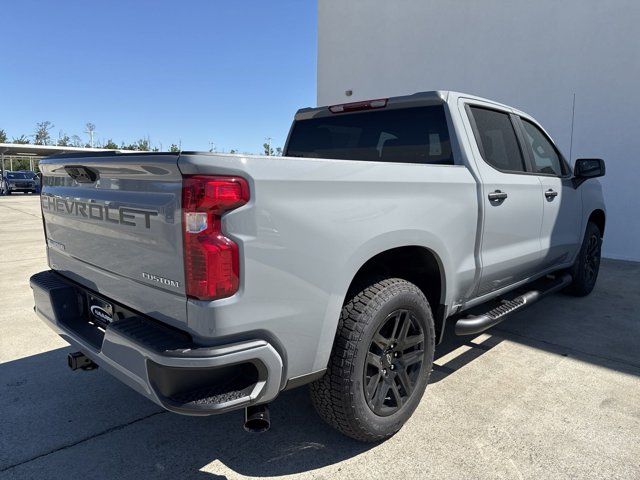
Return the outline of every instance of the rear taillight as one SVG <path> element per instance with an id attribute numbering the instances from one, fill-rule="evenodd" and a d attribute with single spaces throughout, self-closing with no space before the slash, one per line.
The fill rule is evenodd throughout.
<path id="1" fill-rule="evenodd" d="M 186 292 L 189 297 L 205 300 L 212 300 L 230 296 L 237 292 L 239 285 L 239 257 L 237 244 L 232 240 L 224 236 L 221 227 L 221 217 L 224 213 L 244 205 L 249 199 L 249 187 L 247 181 L 241 177 L 207 176 L 197 175 L 183 178 L 182 199 L 185 277 L 186 281 Z"/>

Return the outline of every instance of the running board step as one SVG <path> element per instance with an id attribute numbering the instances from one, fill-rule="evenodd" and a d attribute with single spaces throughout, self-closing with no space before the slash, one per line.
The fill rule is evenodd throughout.
<path id="1" fill-rule="evenodd" d="M 470 316 L 458 320 L 455 325 L 455 332 L 458 336 L 477 334 L 482 332 L 498 324 L 504 320 L 512 313 L 519 311 L 527 306 L 532 304 L 549 294 L 554 293 L 568 286 L 571 282 L 572 278 L 570 274 L 566 273 L 557 277 L 542 289 L 531 290 L 511 300 L 504 300 L 501 305 L 483 314 L 475 316 Z"/>

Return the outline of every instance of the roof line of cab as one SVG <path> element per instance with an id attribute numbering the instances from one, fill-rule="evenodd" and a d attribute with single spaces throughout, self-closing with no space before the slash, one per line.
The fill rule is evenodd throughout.
<path id="1" fill-rule="evenodd" d="M 386 98 L 386 108 L 390 109 L 397 108 L 404 108 L 440 104 L 446 103 L 457 98 L 461 97 L 484 102 L 516 112 L 514 108 L 489 99 L 474 95 L 459 92 L 442 90 L 435 90 L 431 91 L 418 92 L 409 95 L 395 96 Z M 330 108 L 339 105 L 347 105 L 374 101 L 380 99 L 369 99 L 352 102 L 346 102 L 339 104 L 314 107 L 308 107 L 300 109 L 296 112 L 295 120 L 301 120 L 325 116 L 329 116 L 333 114 Z M 346 111 L 343 113 L 358 113 L 353 111 Z"/>

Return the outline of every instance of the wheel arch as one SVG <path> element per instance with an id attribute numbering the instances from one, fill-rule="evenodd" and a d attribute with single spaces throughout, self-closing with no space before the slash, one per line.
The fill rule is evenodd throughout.
<path id="1" fill-rule="evenodd" d="M 372 272 L 370 267 L 386 256 L 409 251 L 420 252 L 423 259 L 437 266 L 437 276 L 429 277 L 438 279 L 439 292 L 425 294 L 426 284 L 417 285 L 429 300 L 433 311 L 436 330 L 436 343 L 439 343 L 450 304 L 449 298 L 454 290 L 454 277 L 448 273 L 453 270 L 448 249 L 438 237 L 429 232 L 416 230 L 386 232 L 379 236 L 371 238 L 349 256 L 332 286 L 329 302 L 326 309 L 314 362 L 314 369 L 318 370 L 326 368 L 336 335 L 341 311 L 348 295 L 364 272 Z M 391 275 L 397 276 L 398 272 L 391 271 Z"/>
<path id="2" fill-rule="evenodd" d="M 362 264 L 353 277 L 345 296 L 345 300 L 371 278 L 380 277 L 389 278 L 394 277 L 406 280 L 416 285 L 423 293 L 427 299 L 435 316 L 439 306 L 445 304 L 446 292 L 446 278 L 445 271 L 440 258 L 434 251 L 426 247 L 417 245 L 407 245 L 387 249 L 369 258 Z"/>

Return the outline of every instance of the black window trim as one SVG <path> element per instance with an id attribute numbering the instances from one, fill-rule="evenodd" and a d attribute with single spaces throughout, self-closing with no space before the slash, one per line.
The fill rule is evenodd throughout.
<path id="1" fill-rule="evenodd" d="M 444 101 L 443 106 L 445 116 L 447 131 L 449 138 L 453 163 L 441 165 L 434 164 L 437 166 L 446 166 L 450 167 L 455 166 L 462 166 L 466 168 L 466 166 L 463 160 L 462 149 L 459 141 L 457 132 L 455 127 L 450 109 L 450 105 Z M 433 164 L 421 164 L 424 165 L 435 165 Z"/>
<path id="2" fill-rule="evenodd" d="M 530 118 L 522 117 L 507 110 L 471 101 L 472 102 L 465 102 L 465 109 L 474 134 L 483 162 L 495 170 L 505 174 L 530 175 L 565 179 L 573 177 L 573 172 L 569 163 L 550 137 L 546 133 L 540 124 Z M 475 120 L 471 111 L 471 107 L 485 109 L 509 115 L 514 128 L 521 152 L 525 165 L 526 171 L 517 171 L 500 169 L 490 164 L 484 157 L 484 151 Z M 533 153 L 527 145 L 525 138 L 524 127 L 522 124 L 522 118 L 536 126 L 550 143 L 558 155 L 567 173 L 560 176 L 553 174 L 542 173 L 536 172 L 533 162 Z"/>
<path id="3" fill-rule="evenodd" d="M 482 104 L 471 102 L 465 102 L 465 109 L 473 131 L 474 137 L 484 163 L 495 170 L 505 174 L 526 175 L 531 175 L 533 172 L 532 166 L 529 161 L 529 157 L 525 152 L 522 135 L 514 121 L 514 114 L 507 110 Z M 499 113 L 504 114 L 508 116 L 515 134 L 523 162 L 524 170 L 509 170 L 501 169 L 489 163 L 486 159 L 481 137 L 471 108 L 476 108 L 493 111 Z"/>
<path id="4" fill-rule="evenodd" d="M 531 174 L 539 176 L 559 178 L 563 179 L 572 177 L 573 175 L 571 167 L 563 155 L 550 137 L 545 132 L 541 125 L 529 118 L 522 117 L 521 115 L 514 115 L 515 119 L 514 119 L 523 141 L 523 145 L 528 146 L 525 148 L 528 161 L 530 166 Z M 566 172 L 561 175 L 537 172 L 536 169 L 532 150 L 526 141 L 526 134 L 523 122 L 524 120 L 535 126 L 550 144 L 558 156 L 561 163 L 561 168 Z"/>

